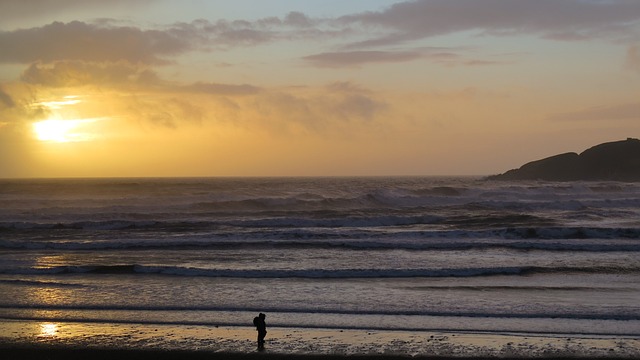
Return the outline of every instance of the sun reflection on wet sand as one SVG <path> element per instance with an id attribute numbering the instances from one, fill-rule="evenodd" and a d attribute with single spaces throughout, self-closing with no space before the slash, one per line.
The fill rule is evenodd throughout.
<path id="1" fill-rule="evenodd" d="M 54 337 L 58 335 L 59 328 L 58 324 L 54 323 L 41 323 L 40 326 L 40 333 L 37 335 L 40 337 Z"/>

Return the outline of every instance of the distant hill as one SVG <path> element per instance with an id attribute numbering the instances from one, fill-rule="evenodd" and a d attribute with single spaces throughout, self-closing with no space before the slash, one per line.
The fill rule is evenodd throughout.
<path id="1" fill-rule="evenodd" d="M 589 180 L 636 181 L 640 181 L 640 139 L 628 138 L 627 140 L 605 143 L 590 148 L 579 154 L 575 153 L 566 153 L 527 163 L 519 168 L 510 170 L 502 174 L 487 177 L 491 180 L 537 180 L 560 181 Z"/>

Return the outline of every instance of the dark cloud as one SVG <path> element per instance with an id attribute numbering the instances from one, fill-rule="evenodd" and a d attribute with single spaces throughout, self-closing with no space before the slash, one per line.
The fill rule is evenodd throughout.
<path id="1" fill-rule="evenodd" d="M 627 103 L 608 106 L 604 106 L 591 108 L 574 112 L 558 114 L 551 116 L 549 120 L 556 121 L 590 121 L 623 120 L 640 120 L 640 103 Z"/>
<path id="2" fill-rule="evenodd" d="M 355 44 L 359 46 L 378 46 L 396 44 L 400 42 L 464 31 L 477 31 L 484 34 L 503 35 L 530 33 L 557 40 L 571 40 L 607 37 L 628 37 L 633 33 L 637 34 L 637 26 L 640 22 L 640 2 L 636 0 L 610 0 L 606 1 L 594 0 L 482 0 L 423 0 L 421 1 L 407 1 L 395 4 L 382 12 L 369 12 L 341 17 L 339 21 L 345 25 L 359 24 L 366 27 L 380 27 L 390 29 L 393 33 Z"/>
<path id="3" fill-rule="evenodd" d="M 175 55 L 190 49 L 189 40 L 185 40 L 173 35 L 171 31 L 143 30 L 133 27 L 103 27 L 82 22 L 75 21 L 68 23 L 55 22 L 41 27 L 4 32 L 0 33 L 0 62 L 5 63 L 12 63 L 51 62 L 65 60 L 75 60 L 93 62 L 109 62 L 126 61 L 133 63 L 160 64 L 168 62 L 164 57 Z"/>

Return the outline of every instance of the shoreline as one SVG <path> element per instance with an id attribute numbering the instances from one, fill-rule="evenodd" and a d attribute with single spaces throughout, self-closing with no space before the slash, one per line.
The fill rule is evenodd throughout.
<path id="1" fill-rule="evenodd" d="M 43 358 L 52 359 L 111 359 L 115 357 L 158 360 L 183 358 L 234 359 L 289 359 L 302 357 L 306 359 L 373 358 L 387 359 L 420 358 L 428 359 L 437 358 L 475 359 L 492 358 L 517 358 L 628 359 L 640 357 L 640 338 L 629 337 L 577 335 L 506 334 L 459 332 L 354 330 L 268 327 L 266 351 L 260 353 L 256 349 L 256 330 L 250 327 L 231 327 L 136 324 L 61 322 L 25 320 L 0 320 L 0 353 L 8 355 L 5 359 Z"/>

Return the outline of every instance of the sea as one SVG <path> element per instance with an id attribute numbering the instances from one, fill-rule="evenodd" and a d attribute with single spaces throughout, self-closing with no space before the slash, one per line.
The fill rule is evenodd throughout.
<path id="1" fill-rule="evenodd" d="M 141 324 L 252 327 L 253 317 L 263 311 L 271 328 L 462 332 L 496 334 L 537 334 L 640 337 L 640 183 L 596 182 L 491 181 L 481 177 L 293 177 L 289 178 L 102 178 L 80 179 L 3 179 L 0 187 L 0 321 L 25 320 L 103 324 Z"/>

